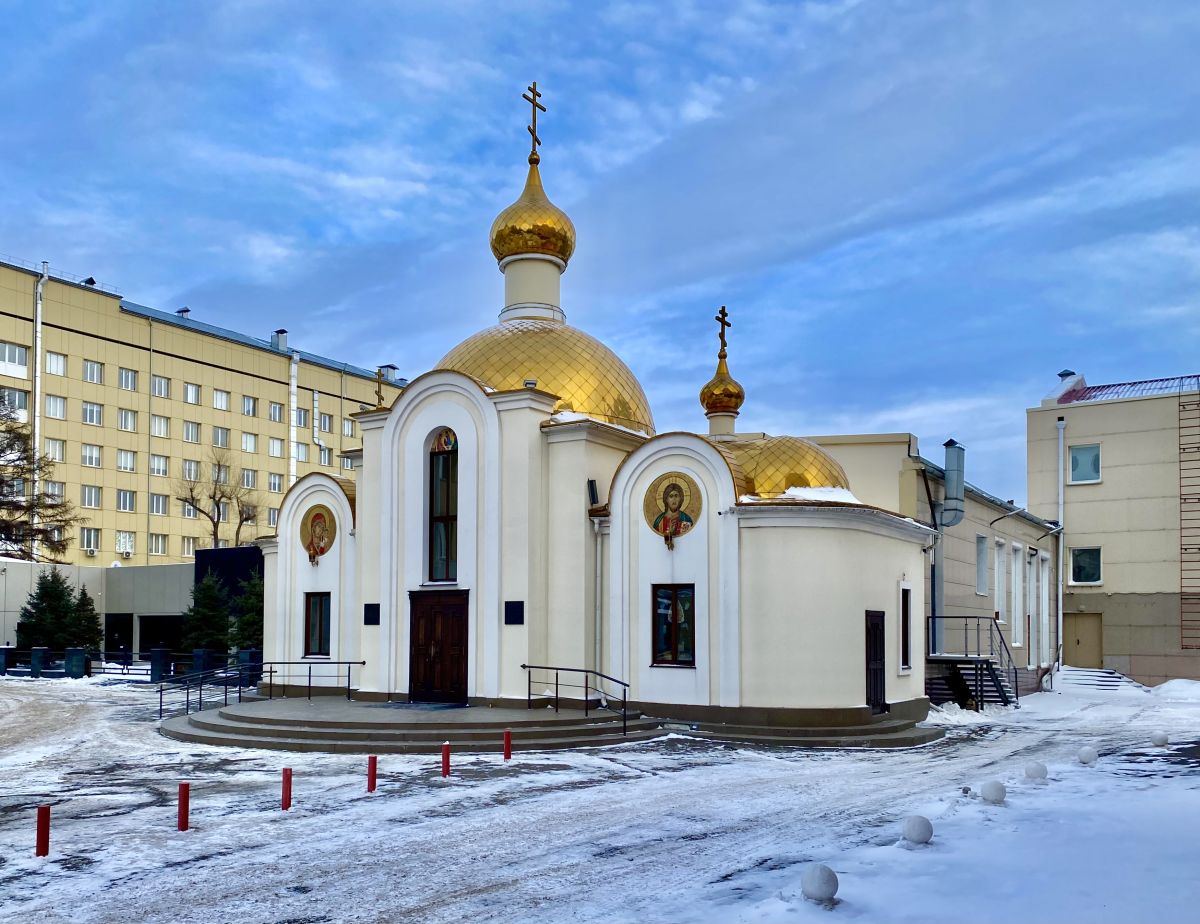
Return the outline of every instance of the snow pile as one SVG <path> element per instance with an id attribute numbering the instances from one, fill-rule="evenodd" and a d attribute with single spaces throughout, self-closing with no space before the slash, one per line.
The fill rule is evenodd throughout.
<path id="1" fill-rule="evenodd" d="M 1184 679 L 1172 679 L 1150 689 L 1153 695 L 1167 701 L 1200 703 L 1200 681 Z"/>
<path id="2" fill-rule="evenodd" d="M 787 489 L 780 498 L 785 500 L 834 503 L 861 505 L 861 501 L 848 489 L 836 487 L 792 487 Z M 764 498 L 757 495 L 742 495 L 738 500 L 743 503 L 771 503 L 777 498 Z"/>
<path id="3" fill-rule="evenodd" d="M 589 421 L 613 429 L 625 432 L 640 437 L 644 438 L 648 435 L 643 431 L 627 427 L 584 414 L 572 411 L 560 411 L 550 416 L 550 423 L 561 424 L 585 421 Z"/>

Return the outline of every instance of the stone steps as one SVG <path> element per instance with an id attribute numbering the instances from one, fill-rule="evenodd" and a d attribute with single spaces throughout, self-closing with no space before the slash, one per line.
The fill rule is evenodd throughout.
<path id="1" fill-rule="evenodd" d="M 818 736 L 804 737 L 788 735 L 755 735 L 738 732 L 722 732 L 695 730 L 686 732 L 689 736 L 731 743 L 812 748 L 847 748 L 862 749 L 885 748 L 905 748 L 927 743 L 940 739 L 944 733 L 940 728 L 913 728 L 875 734 L 865 727 L 859 735 Z"/>

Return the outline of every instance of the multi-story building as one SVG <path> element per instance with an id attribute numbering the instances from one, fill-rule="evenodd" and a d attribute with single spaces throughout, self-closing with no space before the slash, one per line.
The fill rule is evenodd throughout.
<path id="1" fill-rule="evenodd" d="M 245 515 L 221 505 L 220 546 L 273 534 L 280 500 L 295 479 L 315 470 L 353 479 L 354 471 L 343 453 L 362 444 L 352 413 L 392 402 L 403 384 L 390 364 L 372 371 L 289 347 L 284 329 L 263 340 L 194 320 L 186 308 L 172 314 L 135 304 L 94 284 L 11 262 L 0 262 L 0 396 L 31 424 L 37 447 L 54 461 L 53 478 L 40 488 L 66 496 L 88 520 L 79 527 L 65 561 L 78 564 L 117 561 L 141 564 L 186 562 L 200 548 L 213 545 L 212 524 L 180 498 L 184 483 L 223 479 L 233 486 Z"/>
<path id="2" fill-rule="evenodd" d="M 1200 375 L 1089 386 L 1082 375 L 1064 370 L 1057 386 L 1039 405 L 1027 411 L 1028 488 L 1031 511 L 1061 520 L 1064 528 L 1063 633 L 1065 663 L 1076 666 L 1115 669 L 1149 685 L 1173 678 L 1200 679 Z"/>

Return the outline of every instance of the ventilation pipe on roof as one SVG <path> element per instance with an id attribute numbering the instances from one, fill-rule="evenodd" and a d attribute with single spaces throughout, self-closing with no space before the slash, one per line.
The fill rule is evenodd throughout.
<path id="1" fill-rule="evenodd" d="M 964 466 L 965 448 L 951 438 L 945 444 L 945 471 L 943 509 L 940 525 L 946 527 L 957 525 L 963 519 L 965 511 L 965 487 Z"/>
<path id="2" fill-rule="evenodd" d="M 287 352 L 287 337 L 288 331 L 285 329 L 278 329 L 272 333 L 270 342 L 272 349 Z"/>
<path id="3" fill-rule="evenodd" d="M 190 315 L 190 309 L 188 306 L 184 306 L 175 312 L 180 319 L 185 320 L 189 319 Z"/>
<path id="4" fill-rule="evenodd" d="M 941 652 L 944 632 L 941 618 L 944 614 L 945 556 L 945 528 L 956 525 L 963 520 L 965 509 L 965 448 L 952 439 L 945 443 L 945 458 L 942 502 L 934 506 L 931 515 L 938 531 L 938 538 L 934 550 L 934 558 L 930 578 L 930 610 L 933 636 L 930 642 L 930 650 L 935 653 Z"/>

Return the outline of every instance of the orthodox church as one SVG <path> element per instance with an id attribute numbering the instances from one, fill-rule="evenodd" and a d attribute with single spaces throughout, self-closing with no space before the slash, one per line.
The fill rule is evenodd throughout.
<path id="1" fill-rule="evenodd" d="M 392 404 L 356 414 L 364 445 L 353 456 L 355 482 L 315 472 L 298 480 L 281 503 L 275 537 L 263 541 L 266 589 L 264 659 L 279 662 L 361 661 L 350 679 L 357 698 L 481 704 L 525 704 L 532 666 L 591 670 L 591 690 L 627 683 L 629 701 L 651 716 L 741 725 L 836 724 L 882 712 L 924 718 L 924 556 L 935 532 L 905 517 L 857 502 L 842 466 L 805 438 L 739 431 L 735 425 L 746 394 L 728 370 L 725 308 L 717 316 L 720 344 L 714 377 L 698 390 L 708 432 L 659 432 L 639 379 L 608 346 L 569 323 L 559 288 L 576 246 L 576 229 L 542 189 L 535 120 L 525 189 L 494 221 L 489 240 L 505 285 L 498 321 L 449 350 L 436 367 L 412 380 Z"/>

